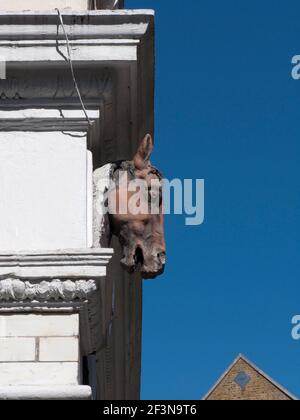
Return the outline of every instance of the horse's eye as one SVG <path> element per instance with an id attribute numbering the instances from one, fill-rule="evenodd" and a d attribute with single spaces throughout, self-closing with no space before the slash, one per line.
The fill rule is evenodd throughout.
<path id="1" fill-rule="evenodd" d="M 151 202 L 159 200 L 160 204 L 162 200 L 162 194 L 161 189 L 157 189 L 149 187 L 148 191 L 149 197 L 149 201 Z"/>

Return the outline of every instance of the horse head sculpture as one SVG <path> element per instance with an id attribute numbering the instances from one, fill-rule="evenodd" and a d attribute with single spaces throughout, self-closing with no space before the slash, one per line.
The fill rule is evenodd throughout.
<path id="1" fill-rule="evenodd" d="M 147 279 L 154 278 L 164 272 L 166 253 L 164 234 L 164 223 L 162 189 L 162 177 L 159 171 L 151 165 L 150 158 L 153 148 L 153 141 L 151 135 L 146 135 L 142 141 L 135 155 L 131 161 L 122 161 L 109 164 L 95 171 L 94 176 L 94 246 L 108 246 L 112 235 L 116 235 L 119 239 L 124 254 L 120 264 L 131 274 L 139 268 L 143 277 Z"/>

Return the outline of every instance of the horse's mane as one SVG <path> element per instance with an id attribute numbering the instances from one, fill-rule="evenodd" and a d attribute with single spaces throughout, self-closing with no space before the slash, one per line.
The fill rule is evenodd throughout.
<path id="1" fill-rule="evenodd" d="M 134 179 L 135 177 L 135 171 L 136 169 L 134 164 L 133 161 L 121 160 L 119 161 L 113 162 L 111 165 L 111 180 L 112 178 L 115 182 L 116 181 L 118 177 L 118 173 L 121 171 L 127 172 L 130 177 L 130 179 Z M 154 174 L 158 177 L 160 181 L 164 178 L 161 172 L 155 167 L 151 165 L 151 169 L 150 172 Z"/>

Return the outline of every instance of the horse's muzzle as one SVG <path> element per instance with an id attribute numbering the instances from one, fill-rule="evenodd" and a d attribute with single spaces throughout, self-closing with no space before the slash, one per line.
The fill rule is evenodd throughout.
<path id="1" fill-rule="evenodd" d="M 154 252 L 150 254 L 146 252 L 139 246 L 138 246 L 133 254 L 127 258 L 125 257 L 121 260 L 121 264 L 129 273 L 133 273 L 139 269 L 143 278 L 146 279 L 153 279 L 160 275 L 164 273 L 165 266 L 166 262 L 166 255 L 165 251 Z"/>

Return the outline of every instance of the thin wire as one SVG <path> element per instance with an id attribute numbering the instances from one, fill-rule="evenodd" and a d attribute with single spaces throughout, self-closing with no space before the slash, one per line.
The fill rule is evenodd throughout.
<path id="1" fill-rule="evenodd" d="M 73 64 L 71 57 L 71 54 L 69 41 L 67 33 L 65 27 L 64 23 L 63 18 L 59 9 L 57 8 L 56 7 L 60 21 L 65 37 L 66 41 L 68 57 L 71 73 L 76 91 L 82 107 L 83 111 L 88 122 L 89 126 L 92 126 L 91 122 L 84 104 L 82 98 L 77 81 L 75 75 Z"/>

